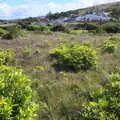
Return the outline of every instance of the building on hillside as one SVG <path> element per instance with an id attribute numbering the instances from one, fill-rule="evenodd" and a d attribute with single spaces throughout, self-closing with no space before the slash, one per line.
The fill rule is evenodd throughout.
<path id="1" fill-rule="evenodd" d="M 77 23 L 76 18 L 80 16 L 76 15 L 72 14 L 74 15 L 70 15 L 72 16 L 65 22 L 72 23 L 76 23 L 76 21 Z"/>
<path id="2" fill-rule="evenodd" d="M 57 19 L 52 23 L 57 24 L 62 24 L 66 22 L 68 22 L 66 21 L 70 18 L 66 17 L 61 17 Z"/>
<path id="3" fill-rule="evenodd" d="M 75 18 L 76 22 L 80 22 L 85 21 L 85 20 L 84 16 L 79 16 Z"/>
<path id="4" fill-rule="evenodd" d="M 107 16 L 98 15 L 94 14 L 85 14 L 87 15 L 77 17 L 76 20 L 78 22 L 83 21 L 94 22 L 92 21 L 99 22 L 104 22 L 109 21 L 110 18 Z"/>
<path id="5" fill-rule="evenodd" d="M 89 13 L 87 14 L 82 16 L 76 15 L 72 15 L 72 16 L 68 18 L 69 17 L 61 17 L 55 20 L 53 23 L 56 24 L 70 23 L 85 22 L 106 22 L 110 20 L 110 16 L 109 18 L 108 16 L 104 14 L 102 15 L 98 15 L 95 13 Z"/>

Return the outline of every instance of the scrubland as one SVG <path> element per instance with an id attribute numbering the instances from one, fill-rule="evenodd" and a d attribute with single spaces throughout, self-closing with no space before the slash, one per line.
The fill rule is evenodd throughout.
<path id="1" fill-rule="evenodd" d="M 17 39 L 13 38 L 12 40 L 2 39 L 0 41 L 0 45 L 1 51 L 6 51 L 6 49 L 10 49 L 13 52 L 12 59 L 7 58 L 8 62 L 1 62 L 1 64 L 14 67 L 18 69 L 22 69 L 24 74 L 25 74 L 31 79 L 30 86 L 32 90 L 36 92 L 34 97 L 32 99 L 36 102 L 36 106 L 41 106 L 37 110 L 37 119 L 40 120 L 114 120 L 118 120 L 120 116 L 120 96 L 119 95 L 120 85 L 120 34 L 111 33 L 111 34 L 106 33 L 76 32 L 69 33 L 61 32 L 46 32 L 42 33 L 38 31 L 28 31 L 24 30 L 23 35 Z M 70 48 L 73 44 L 80 46 L 85 46 L 95 51 L 96 60 L 96 64 L 95 64 L 89 68 L 85 69 L 74 70 L 72 67 L 68 69 L 66 65 L 70 60 L 70 58 L 64 59 L 64 54 L 58 53 L 57 55 L 63 58 L 59 63 L 58 61 L 58 65 L 54 65 L 54 58 L 50 55 L 50 51 L 55 49 L 62 45 L 69 46 Z M 21 120 L 27 120 L 33 118 L 29 118 L 21 117 Z M 72 60 L 74 61 L 75 57 L 73 53 Z M 85 66 L 87 62 L 82 61 Z M 79 65 L 77 61 L 75 66 Z M 71 64 L 76 62 L 70 62 L 70 66 Z M 69 51 L 68 54 L 72 55 Z M 0 113 L 0 117 L 3 119 Z M 64 69 L 59 69 L 62 67 Z M 90 55 L 86 53 L 88 56 Z"/>

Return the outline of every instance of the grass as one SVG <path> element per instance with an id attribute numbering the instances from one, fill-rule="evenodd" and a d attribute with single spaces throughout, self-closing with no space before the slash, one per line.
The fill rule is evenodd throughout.
<path id="1" fill-rule="evenodd" d="M 73 30 L 69 33 L 74 34 L 79 34 L 84 33 L 82 34 L 87 33 L 88 33 L 88 30 Z"/>
<path id="2" fill-rule="evenodd" d="M 111 36 L 108 34 L 97 34 L 84 33 L 84 35 L 81 31 L 76 34 L 67 34 L 58 32 L 49 34 L 41 34 L 33 32 L 27 32 L 25 37 L 23 37 L 18 40 L 8 41 L 10 40 L 0 40 L 0 48 L 12 48 L 15 52 L 15 59 L 11 65 L 18 66 L 16 67 L 24 69 L 24 72 L 29 75 L 32 80 L 33 78 L 32 85 L 33 89 L 37 89 L 36 90 L 38 94 L 38 99 L 44 103 L 43 107 L 39 113 L 39 119 L 46 120 L 52 119 L 55 120 L 66 120 L 66 115 L 65 117 L 64 112 L 69 115 L 69 110 L 72 111 L 77 110 L 79 111 L 81 105 L 87 104 L 88 98 L 86 97 L 88 92 L 91 90 L 95 90 L 98 88 L 102 87 L 102 83 L 107 80 L 106 79 L 108 74 L 117 71 L 119 71 L 120 65 L 120 56 L 118 55 L 120 52 L 118 48 L 113 54 L 103 53 L 102 54 L 101 45 L 105 39 L 106 40 L 107 39 Z M 73 72 L 57 71 L 52 67 L 52 61 L 50 61 L 49 54 L 49 50 L 55 48 L 60 44 L 64 43 L 69 44 L 74 43 L 77 42 L 80 44 L 87 44 L 91 43 L 93 48 L 97 51 L 97 54 L 99 59 L 99 63 L 96 69 L 92 69 L 87 71 L 80 71 L 76 73 Z M 24 52 L 26 52 L 22 50 L 28 50 L 28 55 L 24 56 Z M 120 33 L 116 35 L 120 37 Z"/>

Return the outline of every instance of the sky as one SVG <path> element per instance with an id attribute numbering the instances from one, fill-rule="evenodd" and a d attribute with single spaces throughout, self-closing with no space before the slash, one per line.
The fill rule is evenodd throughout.
<path id="1" fill-rule="evenodd" d="M 100 4 L 112 2 L 115 2 L 120 1 L 120 0 L 0 0 L 0 19 L 15 19 L 29 17 L 33 17 L 46 15 L 49 12 L 55 13 L 58 12 L 66 11 L 75 9 L 84 8 L 86 7 L 95 5 Z"/>

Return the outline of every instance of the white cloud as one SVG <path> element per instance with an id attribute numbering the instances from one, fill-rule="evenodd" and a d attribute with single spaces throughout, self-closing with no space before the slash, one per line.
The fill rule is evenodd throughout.
<path id="1" fill-rule="evenodd" d="M 5 3 L 0 3 L 0 16 L 4 16 L 2 17 L 7 16 L 11 15 L 12 11 L 11 7 Z"/>
<path id="2" fill-rule="evenodd" d="M 22 18 L 31 16 L 35 16 L 44 15 L 50 11 L 54 13 L 57 12 L 65 11 L 73 9 L 83 8 L 85 7 L 94 5 L 104 3 L 111 2 L 120 1 L 120 0 L 76 0 L 76 3 L 75 1 L 71 2 L 63 3 L 58 3 L 50 2 L 46 3 L 45 0 L 43 1 L 44 0 L 40 0 L 42 1 L 36 0 L 33 2 L 33 0 L 23 0 L 27 2 L 27 4 L 16 6 L 11 6 L 5 3 L 0 3 L 0 20 L 1 18 L 3 19 L 7 19 Z"/>

